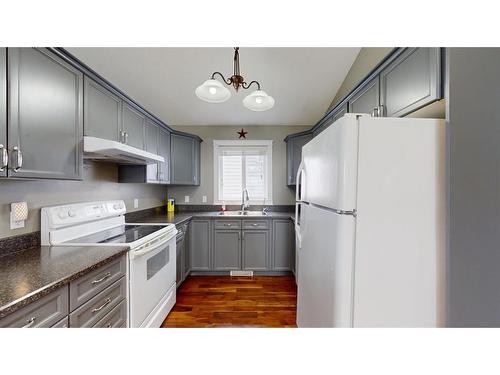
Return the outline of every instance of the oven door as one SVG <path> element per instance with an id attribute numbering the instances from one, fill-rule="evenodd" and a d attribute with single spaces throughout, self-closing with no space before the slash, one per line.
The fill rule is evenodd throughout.
<path id="1" fill-rule="evenodd" d="M 160 237 L 145 244 L 135 249 L 131 249 L 129 253 L 129 272 L 130 278 L 129 282 L 130 312 L 130 326 L 134 327 L 149 326 L 148 321 L 154 317 L 163 311 L 166 303 L 168 293 L 175 284 L 176 272 L 176 244 L 175 233 L 165 238 Z M 175 286 L 173 289 L 175 294 Z"/>

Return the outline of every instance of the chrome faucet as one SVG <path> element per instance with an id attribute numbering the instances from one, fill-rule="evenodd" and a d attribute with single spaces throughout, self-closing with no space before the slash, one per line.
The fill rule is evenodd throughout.
<path id="1" fill-rule="evenodd" d="M 243 215 L 245 211 L 245 210 L 249 205 L 248 203 L 249 199 L 248 192 L 246 188 L 242 190 L 242 208 L 241 210 Z"/>

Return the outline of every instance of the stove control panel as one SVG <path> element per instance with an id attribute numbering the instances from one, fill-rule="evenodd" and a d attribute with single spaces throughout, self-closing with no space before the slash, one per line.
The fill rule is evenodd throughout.
<path id="1" fill-rule="evenodd" d="M 46 221 L 46 225 L 50 228 L 55 228 L 65 226 L 78 224 L 101 219 L 120 216 L 126 213 L 126 207 L 124 201 L 120 200 L 116 200 L 112 201 L 105 201 L 91 202 L 72 204 L 42 208 L 42 221 Z"/>

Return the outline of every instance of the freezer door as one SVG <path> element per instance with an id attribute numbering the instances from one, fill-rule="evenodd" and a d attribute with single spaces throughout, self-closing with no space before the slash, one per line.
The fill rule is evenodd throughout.
<path id="1" fill-rule="evenodd" d="M 340 215 L 330 211 L 309 205 L 302 204 L 301 247 L 297 249 L 299 258 L 298 279 L 297 326 L 302 327 L 352 327 L 352 295 L 355 218 L 349 215 Z"/>
<path id="2" fill-rule="evenodd" d="M 356 195 L 357 163 L 358 139 L 358 115 L 346 114 L 304 146 L 302 152 L 302 170 L 303 182 L 302 200 L 322 206 L 339 210 L 350 211 L 355 209 Z"/>

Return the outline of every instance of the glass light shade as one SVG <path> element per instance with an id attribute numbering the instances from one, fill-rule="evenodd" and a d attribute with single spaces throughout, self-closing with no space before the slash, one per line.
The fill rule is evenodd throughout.
<path id="1" fill-rule="evenodd" d="M 274 106 L 275 102 L 274 98 L 270 96 L 264 91 L 260 90 L 256 90 L 244 98 L 243 105 L 247 108 L 253 111 L 265 111 L 270 109 Z"/>
<path id="2" fill-rule="evenodd" d="M 209 79 L 201 85 L 196 88 L 195 93 L 198 98 L 207 102 L 214 103 L 219 103 L 227 101 L 231 96 L 231 92 L 220 82 L 214 79 Z"/>

